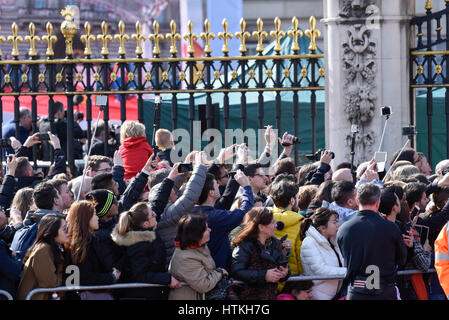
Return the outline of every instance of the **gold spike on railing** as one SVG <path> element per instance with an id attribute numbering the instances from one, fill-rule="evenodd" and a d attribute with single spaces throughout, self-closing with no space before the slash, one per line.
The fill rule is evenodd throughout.
<path id="1" fill-rule="evenodd" d="M 292 26 L 293 28 L 288 31 L 287 34 L 290 38 L 291 36 L 293 40 L 292 49 L 292 51 L 295 52 L 299 51 L 300 49 L 298 42 L 298 36 L 299 38 L 303 36 L 303 32 L 300 30 L 298 30 L 298 19 L 295 17 L 293 17 L 292 20 Z"/>
<path id="2" fill-rule="evenodd" d="M 320 30 L 316 29 L 316 18 L 313 16 L 311 16 L 309 20 L 309 22 L 311 27 L 312 28 L 305 31 L 305 35 L 310 38 L 310 41 L 309 50 L 313 51 L 317 50 L 316 41 L 316 37 L 320 37 L 322 35 L 321 34 Z"/>
<path id="3" fill-rule="evenodd" d="M 430 0 L 426 0 L 425 9 L 427 10 L 431 10 L 433 8 L 432 5 L 432 1 Z"/>
<path id="4" fill-rule="evenodd" d="M 104 21 L 101 23 L 102 35 L 97 35 L 97 39 L 98 41 L 102 41 L 102 45 L 101 54 L 105 56 L 109 55 L 108 46 L 108 41 L 112 41 L 112 36 L 108 34 L 107 33 L 108 27 L 106 22 Z"/>
<path id="5" fill-rule="evenodd" d="M 49 22 L 48 21 L 46 25 L 47 35 L 42 36 L 42 41 L 45 42 L 47 42 L 47 46 L 46 55 L 48 57 L 54 56 L 53 44 L 57 42 L 57 37 L 54 35 L 52 35 L 53 29 L 53 27 L 51 23 Z"/>
<path id="6" fill-rule="evenodd" d="M 263 39 L 266 38 L 267 38 L 268 34 L 266 31 L 263 31 L 263 22 L 261 18 L 258 18 L 257 21 L 257 25 L 258 31 L 254 31 L 253 33 L 253 37 L 257 39 L 258 43 L 256 49 L 257 52 L 262 53 L 264 49 L 263 46 Z"/>
<path id="7" fill-rule="evenodd" d="M 6 42 L 6 38 L 4 36 L 0 36 L 0 43 L 4 43 Z M 2 51 L 0 47 L 0 58 L 1 58 L 3 54 L 2 55 Z M 1 32 L 1 28 L 0 26 L 0 30 Z"/>
<path id="8" fill-rule="evenodd" d="M 32 21 L 29 25 L 29 29 L 30 35 L 25 36 L 25 42 L 30 43 L 30 47 L 28 53 L 28 54 L 30 57 L 34 57 L 38 55 L 37 54 L 35 44 L 38 42 L 40 42 L 40 37 L 35 35 L 35 26 L 33 22 Z"/>
<path id="9" fill-rule="evenodd" d="M 232 39 L 233 35 L 232 33 L 228 32 L 227 31 L 228 26 L 228 22 L 226 18 L 224 18 L 222 22 L 223 30 L 223 32 L 219 32 L 218 34 L 218 38 L 223 40 L 222 52 L 225 54 L 226 54 L 229 52 L 228 39 Z"/>
<path id="10" fill-rule="evenodd" d="M 170 27 L 171 33 L 167 33 L 166 35 L 166 39 L 170 41 L 171 41 L 170 50 L 170 54 L 175 55 L 177 54 L 176 40 L 177 41 L 181 40 L 181 35 L 178 33 L 176 33 L 176 24 L 174 20 L 171 20 L 170 25 Z"/>
<path id="11" fill-rule="evenodd" d="M 84 54 L 87 58 L 88 57 L 92 55 L 92 51 L 90 46 L 90 42 L 93 41 L 95 41 L 95 36 L 90 34 L 91 30 L 91 27 L 89 22 L 85 22 L 84 26 L 85 32 L 85 34 L 80 37 L 81 41 L 86 43 L 86 45 L 84 50 Z"/>
<path id="12" fill-rule="evenodd" d="M 215 34 L 210 32 L 210 22 L 207 18 L 204 23 L 205 31 L 206 32 L 201 33 L 201 40 L 202 38 L 205 42 L 204 51 L 206 54 L 210 54 L 212 51 L 210 44 L 210 40 L 213 39 L 215 39 Z"/>
<path id="13" fill-rule="evenodd" d="M 12 36 L 8 36 L 7 38 L 8 42 L 13 44 L 13 47 L 11 55 L 14 57 L 18 57 L 20 54 L 18 48 L 18 42 L 23 42 L 23 40 L 22 36 L 18 36 L 18 25 L 14 22 L 12 25 Z"/>
<path id="14" fill-rule="evenodd" d="M 241 32 L 239 32 L 235 33 L 236 38 L 238 39 L 240 38 L 241 43 L 239 47 L 239 51 L 242 53 L 246 53 L 247 51 L 246 44 L 246 40 L 250 38 L 251 36 L 252 35 L 248 32 L 244 30 L 246 30 L 246 21 L 242 18 L 241 17 L 240 22 Z"/>
<path id="15" fill-rule="evenodd" d="M 60 29 L 65 38 L 66 50 L 66 55 L 70 57 L 73 53 L 73 38 L 76 33 L 76 25 L 75 25 L 73 17 L 74 17 L 75 13 L 74 9 L 70 6 L 66 6 L 65 9 L 61 10 L 61 14 L 64 18 L 65 20 L 61 25 Z"/>
<path id="16" fill-rule="evenodd" d="M 189 33 L 184 35 L 184 39 L 188 41 L 187 52 L 188 53 L 191 55 L 195 54 L 194 53 L 194 46 L 193 41 L 198 39 L 198 34 L 193 33 L 193 22 L 190 20 L 189 19 L 188 24 Z"/>
<path id="17" fill-rule="evenodd" d="M 128 34 L 125 34 L 125 25 L 123 21 L 121 19 L 118 24 L 119 34 L 115 34 L 114 36 L 114 40 L 119 42 L 120 43 L 118 53 L 121 57 L 122 56 L 126 55 L 125 42 L 125 41 L 129 41 L 130 38 Z"/>
<path id="18" fill-rule="evenodd" d="M 143 53 L 141 42 L 146 40 L 146 36 L 141 34 L 142 30 L 142 25 L 140 21 L 137 21 L 136 24 L 136 33 L 134 34 L 132 34 L 131 39 L 134 41 L 136 41 L 136 48 L 135 53 L 137 56 L 141 56 Z"/>
<path id="19" fill-rule="evenodd" d="M 278 53 L 282 50 L 282 47 L 280 43 L 280 40 L 285 37 L 285 32 L 281 30 L 280 29 L 281 25 L 281 21 L 278 16 L 274 20 L 275 30 L 272 30 L 270 33 L 271 38 L 275 38 L 276 43 L 274 47 L 274 51 Z"/>
<path id="20" fill-rule="evenodd" d="M 160 50 L 160 46 L 159 42 L 164 39 L 164 38 L 163 34 L 160 34 L 159 31 L 159 23 L 156 21 L 154 21 L 153 24 L 153 31 L 154 33 L 149 35 L 149 40 L 152 41 L 153 41 L 153 48 L 152 52 L 154 56 L 158 56 L 161 52 Z"/>

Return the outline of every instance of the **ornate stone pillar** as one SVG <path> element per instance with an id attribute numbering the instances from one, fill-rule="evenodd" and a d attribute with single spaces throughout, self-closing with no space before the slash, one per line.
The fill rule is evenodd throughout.
<path id="1" fill-rule="evenodd" d="M 325 114 L 326 136 L 326 146 L 336 153 L 335 166 L 344 161 L 351 162 L 352 125 L 358 125 L 358 132 L 355 137 L 355 150 L 354 165 L 371 159 L 377 150 L 388 151 L 388 161 L 396 150 L 401 148 L 406 139 L 402 137 L 401 127 L 408 124 L 409 111 L 409 67 L 408 59 L 410 31 L 409 21 L 414 13 L 414 0 L 403 1 L 397 0 L 324 0 L 324 21 L 326 28 L 324 35 L 326 62 L 326 110 Z M 391 106 L 393 113 L 388 122 L 384 139 L 381 148 L 380 144 L 385 118 L 381 116 L 381 108 L 384 104 Z"/>

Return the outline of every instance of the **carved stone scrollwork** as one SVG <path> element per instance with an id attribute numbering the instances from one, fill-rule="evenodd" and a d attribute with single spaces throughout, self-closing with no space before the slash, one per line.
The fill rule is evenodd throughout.
<path id="1" fill-rule="evenodd" d="M 377 0 L 340 0 L 340 11 L 339 15 L 344 18 L 349 18 L 353 17 L 362 18 L 370 16 L 372 13 L 369 6 L 376 5 Z"/>
<path id="2" fill-rule="evenodd" d="M 356 153 L 359 157 L 365 155 L 373 154 L 372 147 L 374 144 L 376 136 L 373 131 L 366 130 L 367 126 L 374 117 L 376 96 L 375 89 L 376 87 L 375 82 L 377 69 L 376 60 L 376 44 L 370 39 L 371 31 L 361 24 L 351 25 L 347 32 L 347 39 L 343 44 L 343 55 L 342 64 L 344 76 L 344 87 L 343 87 L 345 99 L 344 111 L 347 118 L 351 124 L 356 124 L 360 128 L 356 138 Z M 346 146 L 351 146 L 352 133 L 346 137 Z"/>

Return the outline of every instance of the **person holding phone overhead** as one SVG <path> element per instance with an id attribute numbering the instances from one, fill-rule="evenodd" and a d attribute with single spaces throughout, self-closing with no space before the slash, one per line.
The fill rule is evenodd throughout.
<path id="1" fill-rule="evenodd" d="M 235 237 L 232 242 L 234 249 L 232 255 L 231 274 L 234 279 L 245 282 L 246 286 L 237 294 L 241 300 L 276 300 L 276 290 L 279 282 L 286 281 L 290 275 L 290 269 L 288 265 L 288 261 L 284 253 L 282 242 L 274 237 L 275 221 L 272 210 L 262 207 L 258 207 L 250 210 L 247 214 L 247 222 L 239 233 Z"/>

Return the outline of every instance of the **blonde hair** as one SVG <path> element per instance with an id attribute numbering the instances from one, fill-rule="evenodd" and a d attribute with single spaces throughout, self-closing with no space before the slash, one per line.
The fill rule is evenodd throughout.
<path id="1" fill-rule="evenodd" d="M 397 180 L 395 175 L 394 174 L 395 171 L 402 166 L 409 165 L 413 165 L 412 163 L 406 160 L 398 160 L 392 167 L 391 165 L 390 171 L 386 177 L 385 176 L 385 181 L 390 181 Z"/>
<path id="2" fill-rule="evenodd" d="M 127 138 L 132 137 L 136 137 L 145 136 L 145 130 L 146 130 L 144 125 L 138 122 L 134 121 L 127 120 L 121 125 L 120 132 L 120 136 L 121 144 Z"/>
<path id="3" fill-rule="evenodd" d="M 398 180 L 403 177 L 409 177 L 413 175 L 414 174 L 420 173 L 420 171 L 416 166 L 412 165 L 403 165 L 393 171 L 392 178 L 394 180 Z"/>
<path id="4" fill-rule="evenodd" d="M 139 202 L 131 207 L 131 209 L 120 214 L 120 217 L 118 222 L 116 228 L 117 233 L 122 236 L 126 234 L 129 230 L 135 230 L 142 227 L 143 223 L 148 220 L 148 210 L 149 208 L 146 202 Z"/>
<path id="5" fill-rule="evenodd" d="M 163 129 L 158 129 L 155 134 L 155 141 L 157 146 L 162 147 L 169 147 L 170 145 L 171 133 L 169 130 Z"/>
<path id="6" fill-rule="evenodd" d="M 12 202 L 11 207 L 14 208 L 18 209 L 21 213 L 22 218 L 25 219 L 26 213 L 30 210 L 34 203 L 33 199 L 33 195 L 34 189 L 29 187 L 24 187 L 26 188 L 19 189 L 15 195 Z"/>

